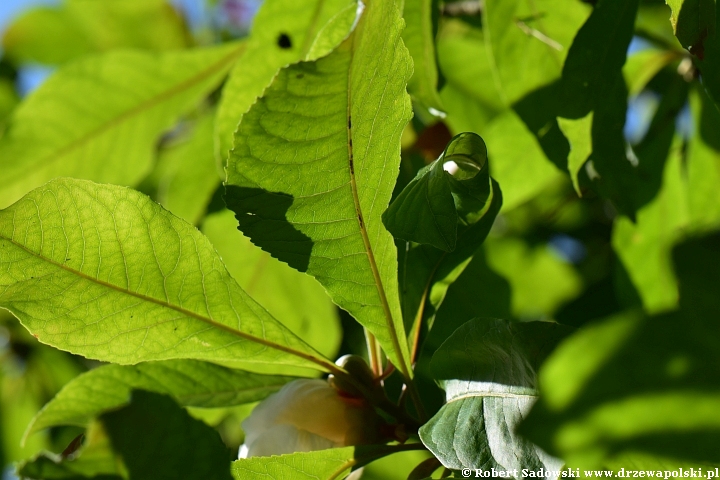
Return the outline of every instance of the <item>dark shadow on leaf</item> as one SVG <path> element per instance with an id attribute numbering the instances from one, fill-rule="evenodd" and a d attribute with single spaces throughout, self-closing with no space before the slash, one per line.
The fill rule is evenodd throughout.
<path id="1" fill-rule="evenodd" d="M 270 192 L 263 189 L 226 185 L 224 199 L 227 207 L 234 212 L 239 224 L 238 229 L 256 245 L 268 252 L 274 257 L 286 263 L 297 270 L 303 272 L 307 271 L 313 244 L 312 239 L 297 229 L 287 218 L 287 213 L 293 203 L 294 199 L 291 195 L 279 192 Z"/>

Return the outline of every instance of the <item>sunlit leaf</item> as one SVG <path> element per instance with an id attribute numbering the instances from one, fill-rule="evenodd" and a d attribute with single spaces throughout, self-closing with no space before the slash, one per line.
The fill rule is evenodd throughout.
<path id="1" fill-rule="evenodd" d="M 342 480 L 353 469 L 375 459 L 399 451 L 395 448 L 386 446 L 360 446 L 329 449 L 311 452 L 300 452 L 292 454 L 268 457 L 252 457 L 233 462 L 231 468 L 233 478 L 240 480 L 263 477 L 277 479 L 310 480 Z"/>
<path id="2" fill-rule="evenodd" d="M 101 419 L 113 447 L 122 457 L 130 478 L 140 480 L 180 478 L 191 480 L 228 480 L 232 479 L 228 462 L 228 452 L 218 433 L 204 423 L 189 416 L 187 412 L 169 398 L 159 394 L 137 390 L 133 392 L 131 404 L 119 410 L 104 414 Z"/>
<path id="3" fill-rule="evenodd" d="M 141 389 L 171 396 L 179 405 L 210 408 L 230 406 L 259 401 L 279 389 L 293 377 L 270 376 L 230 369 L 213 364 L 191 360 L 170 360 L 162 362 L 148 362 L 134 366 L 106 365 L 90 371 L 72 380 L 37 414 L 28 428 L 28 434 L 56 425 L 68 425 L 85 426 L 94 418 L 105 412 L 129 404 L 132 389 Z"/>
<path id="4" fill-rule="evenodd" d="M 519 0 L 487 0 L 484 4 L 483 25 L 488 55 L 492 69 L 492 74 L 503 101 L 509 105 L 515 102 L 531 91 L 552 82 L 560 76 L 562 66 L 574 36 L 587 17 L 589 10 L 583 3 L 570 0 L 541 0 L 530 3 Z"/>
<path id="5" fill-rule="evenodd" d="M 376 337 L 390 359 L 405 376 L 411 375 L 398 294 L 396 249 L 392 237 L 381 222 L 381 215 L 389 203 L 400 161 L 400 136 L 411 114 L 409 97 L 405 90 L 411 67 L 410 59 L 400 37 L 402 22 L 398 6 L 393 2 L 375 2 L 367 6 L 354 33 L 333 53 L 315 62 L 300 63 L 281 70 L 271 86 L 243 118 L 235 137 L 235 146 L 229 159 L 226 204 L 236 213 L 241 229 L 254 243 L 294 268 L 312 275 L 323 284 L 335 302 L 348 311 Z"/>
<path id="6" fill-rule="evenodd" d="M 254 245 L 237 230 L 237 223 L 232 212 L 227 210 L 211 214 L 205 218 L 202 229 L 222 258 L 232 276 L 245 291 L 274 317 L 299 337 L 329 358 L 335 358 L 342 338 L 342 333 L 336 307 L 332 302 L 321 285 L 312 277 L 295 270 Z"/>
<path id="7" fill-rule="evenodd" d="M 137 183 L 149 170 L 158 137 L 219 84 L 242 50 L 236 43 L 222 46 L 181 52 L 156 54 L 133 51 L 118 51 L 78 61 L 61 68 L 18 107 L 10 121 L 7 132 L 0 140 L 0 169 L 3 173 L 3 183 L 0 187 L 0 207 L 5 207 L 32 189 L 55 177 L 68 176 L 129 185 Z"/>
<path id="8" fill-rule="evenodd" d="M 433 8 L 437 8 L 437 4 L 432 0 L 406 0 L 404 8 L 403 17 L 406 23 L 406 27 L 402 34 L 403 40 L 413 60 L 414 66 L 414 72 L 408 84 L 408 91 L 426 108 L 431 108 L 442 112 L 444 108 L 437 91 L 438 73 L 435 52 L 435 41 L 433 29 Z"/>
<path id="9" fill-rule="evenodd" d="M 178 49 L 188 46 L 189 36 L 181 16 L 164 0 L 70 0 L 59 6 L 39 6 L 27 11 L 13 21 L 3 36 L 3 46 L 7 55 L 16 61 L 54 64 L 65 62 L 84 55 L 120 48 L 134 48 L 160 51 Z"/>
<path id="10" fill-rule="evenodd" d="M 575 189 L 579 196 L 582 196 L 578 180 L 578 174 L 588 158 L 592 150 L 591 142 L 592 112 L 586 116 L 577 120 L 573 120 L 558 118 L 559 127 L 567 138 L 570 144 L 570 153 L 568 157 L 568 169 Z"/>
<path id="11" fill-rule="evenodd" d="M 209 241 L 192 226 L 174 216 L 143 195 L 128 188 L 96 184 L 84 180 L 59 179 L 33 191 L 17 203 L 0 213 L 0 305 L 14 313 L 28 330 L 42 342 L 89 357 L 124 364 L 178 358 L 195 358 L 235 365 L 258 363 L 272 363 L 324 369 L 332 368 L 332 364 L 309 346 L 293 335 L 247 295 L 230 276 Z"/>
<path id="12" fill-rule="evenodd" d="M 500 320 L 473 320 L 463 325 L 436 351 L 431 363 L 431 371 L 446 391 L 447 403 L 420 431 L 421 440 L 445 466 L 452 469 L 472 468 L 495 469 L 511 471 L 525 468 L 538 471 L 541 467 L 551 471 L 558 470 L 562 463 L 515 433 L 515 428 L 528 412 L 537 397 L 535 371 L 556 344 L 568 334 L 568 329 L 552 323 L 535 322 L 515 324 Z"/>
<path id="13" fill-rule="evenodd" d="M 299 2 L 292 0 L 268 0 L 263 2 L 254 20 L 251 34 L 247 42 L 245 52 L 232 71 L 223 92 L 217 115 L 215 140 L 216 156 L 223 166 L 233 145 L 233 135 L 241 119 L 282 67 L 303 60 L 314 60 L 331 52 L 349 34 L 357 14 L 357 0 L 315 0 Z"/>

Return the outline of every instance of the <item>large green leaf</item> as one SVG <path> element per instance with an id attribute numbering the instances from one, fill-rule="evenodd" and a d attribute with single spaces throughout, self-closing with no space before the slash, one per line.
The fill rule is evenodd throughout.
<path id="1" fill-rule="evenodd" d="M 306 480 L 340 480 L 346 477 L 352 469 L 363 465 L 375 459 L 403 450 L 413 449 L 419 445 L 410 444 L 402 447 L 382 446 L 363 446 L 338 448 L 268 457 L 253 457 L 232 462 L 231 470 L 234 478 L 240 480 L 255 478 Z"/>
<path id="2" fill-rule="evenodd" d="M 189 480 L 232 480 L 228 459 L 228 451 L 217 432 L 206 424 L 191 417 L 188 413 L 169 398 L 160 394 L 137 390 L 133 392 L 131 404 L 119 410 L 104 414 L 101 419 L 115 451 L 122 457 L 130 478 L 134 480 L 184 479 Z"/>
<path id="3" fill-rule="evenodd" d="M 720 244 L 716 233 L 711 237 L 693 240 L 677 248 L 673 254 L 680 283 L 680 311 L 650 318 L 632 313 L 623 314 L 596 323 L 579 332 L 562 344 L 546 363 L 539 374 L 541 398 L 520 430 L 551 453 L 561 456 L 571 465 L 590 468 L 610 463 L 617 464 L 635 459 L 638 466 L 685 461 L 696 467 L 705 463 L 720 464 L 720 455 L 716 447 L 720 441 L 720 416 L 717 405 L 720 400 L 720 366 L 717 353 L 720 348 L 717 319 L 718 304 L 717 287 L 720 280 L 716 266 L 720 260 Z"/>
<path id="4" fill-rule="evenodd" d="M 562 66 L 574 36 L 588 16 L 588 6 L 573 0 L 542 0 L 531 2 L 519 0 L 486 0 L 483 18 L 483 26 L 486 42 L 487 52 L 492 68 L 492 74 L 503 101 L 509 105 L 515 102 L 531 91 L 551 82 L 560 76 Z"/>
<path id="5" fill-rule="evenodd" d="M 92 419 L 105 412 L 129 404 L 132 389 L 141 389 L 171 396 L 179 405 L 209 408 L 230 406 L 259 401 L 278 390 L 294 377 L 271 376 L 230 369 L 209 363 L 192 360 L 167 360 L 169 361 L 143 363 L 134 366 L 106 365 L 90 371 L 73 379 L 37 414 L 28 428 L 27 435 L 55 425 L 66 425 L 87 426 Z"/>
<path id="6" fill-rule="evenodd" d="M 205 217 L 202 227 L 203 233 L 207 236 L 222 258 L 232 276 L 246 293 L 267 309 L 269 313 L 299 337 L 329 358 L 336 358 L 343 334 L 338 316 L 337 309 L 321 285 L 312 277 L 295 270 L 254 245 L 237 230 L 237 223 L 232 212 L 225 209 Z"/>
<path id="7" fill-rule="evenodd" d="M 40 6 L 26 12 L 13 21 L 3 36 L 3 46 L 8 56 L 19 62 L 62 63 L 83 55 L 119 48 L 137 48 L 161 51 L 184 48 L 188 45 L 190 36 L 185 27 L 182 17 L 164 0 L 69 0 L 60 6 Z"/>
<path id="8" fill-rule="evenodd" d="M 688 143 L 687 162 L 688 204 L 690 221 L 694 229 L 704 230 L 710 228 L 717 227 L 720 223 L 720 205 L 715 194 L 720 183 L 720 141 L 716 133 L 720 127 L 720 114 L 710 98 L 698 87 L 690 96 L 690 104 L 695 124 L 693 136 Z"/>
<path id="9" fill-rule="evenodd" d="M 348 311 L 376 337 L 391 360 L 405 376 L 411 376 L 398 294 L 397 255 L 393 239 L 381 222 L 381 215 L 389 203 L 400 161 L 400 136 L 411 115 L 410 100 L 404 88 L 412 69 L 410 59 L 400 37 L 402 22 L 398 5 L 389 1 L 374 2 L 366 7 L 354 33 L 333 53 L 315 62 L 300 63 L 281 70 L 273 83 L 244 117 L 236 133 L 235 144 L 228 165 L 226 204 L 236 213 L 241 229 L 254 243 L 286 263 L 317 278 L 337 304 Z"/>
<path id="10" fill-rule="evenodd" d="M 497 469 L 516 472 L 525 468 L 537 471 L 541 468 L 557 471 L 563 462 L 551 457 L 515 433 L 515 429 L 536 400 L 536 371 L 558 341 L 567 335 L 568 329 L 553 323 L 535 322 L 514 324 L 506 321 L 484 319 L 467 322 L 452 334 L 436 352 L 431 362 L 431 371 L 446 391 L 447 403 L 419 432 L 423 442 L 447 468 L 455 469 L 470 468 Z"/>
<path id="11" fill-rule="evenodd" d="M 70 176 L 120 184 L 134 184 L 148 173 L 158 137 L 219 84 L 242 50 L 236 43 L 222 46 L 183 52 L 155 54 L 132 51 L 119 51 L 81 60 L 61 68 L 18 107 L 11 120 L 7 131 L 0 141 L 0 168 L 3 172 L 3 184 L 0 188 L 0 208 L 8 206 L 30 190 L 55 177 Z"/>
<path id="12" fill-rule="evenodd" d="M 301 2 L 290 0 L 268 0 L 263 2 L 254 20 L 251 34 L 244 54 L 233 69 L 223 92 L 217 116 L 215 140 L 216 154 L 223 167 L 233 144 L 233 135 L 241 119 L 282 67 L 303 60 L 314 60 L 331 52 L 349 33 L 357 16 L 358 0 L 308 0 Z"/>
<path id="13" fill-rule="evenodd" d="M 403 16 L 406 23 L 406 27 L 402 34 L 403 39 L 413 60 L 414 66 L 414 72 L 408 84 L 408 90 L 420 104 L 427 108 L 432 108 L 439 112 L 443 112 L 442 102 L 437 92 L 438 72 L 435 51 L 435 41 L 433 25 L 433 9 L 437 9 L 439 4 L 434 0 L 405 0 Z"/>
<path id="14" fill-rule="evenodd" d="M 209 241 L 192 226 L 171 214 L 145 196 L 128 188 L 96 184 L 85 180 L 57 179 L 37 189 L 12 206 L 0 212 L 0 305 L 14 313 L 28 330 L 42 342 L 92 358 L 124 364 L 178 358 L 194 358 L 234 365 L 272 363 L 333 370 L 333 364 L 292 334 L 246 294 L 230 276 Z"/>

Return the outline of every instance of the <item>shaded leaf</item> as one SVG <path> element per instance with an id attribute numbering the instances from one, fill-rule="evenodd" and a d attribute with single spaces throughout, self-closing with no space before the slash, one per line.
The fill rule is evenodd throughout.
<path id="1" fill-rule="evenodd" d="M 232 478 L 228 462 L 228 452 L 219 435 L 216 431 L 202 422 L 193 418 L 169 398 L 159 394 L 137 390 L 133 392 L 131 404 L 119 410 L 104 414 L 101 419 L 115 451 L 122 457 L 130 477 L 134 480 L 182 479 L 193 480 L 224 480 Z"/>
<path id="2" fill-rule="evenodd" d="M 349 34 L 357 15 L 357 0 L 315 0 L 299 3 L 292 0 L 268 0 L 263 2 L 254 19 L 251 34 L 246 44 L 245 52 L 232 71 L 223 91 L 217 114 L 215 139 L 216 157 L 223 167 L 233 144 L 233 136 L 241 119 L 282 67 L 303 60 L 315 60 L 331 52 Z M 288 38 L 289 46 L 278 41 L 283 34 Z"/>
<path id="3" fill-rule="evenodd" d="M 299 337 L 329 358 L 335 358 L 343 335 L 338 316 L 337 309 L 321 285 L 312 277 L 295 270 L 254 245 L 237 230 L 237 223 L 232 212 L 227 210 L 211 214 L 205 218 L 202 229 L 222 258 L 232 276 L 246 293 L 268 310 L 269 313 Z"/>
<path id="4" fill-rule="evenodd" d="M 447 403 L 420 431 L 421 440 L 447 468 L 456 469 L 469 468 L 498 469 L 507 471 L 544 468 L 551 471 L 558 470 L 562 462 L 553 458 L 515 433 L 515 429 L 537 398 L 535 371 L 557 343 L 568 334 L 569 329 L 552 323 L 536 322 L 513 324 L 506 321 L 485 319 L 468 322 L 455 331 L 435 353 L 430 366 L 433 374 L 446 391 Z"/>
<path id="5" fill-rule="evenodd" d="M 454 137 L 448 145 L 440 158 L 418 172 L 417 176 L 408 184 L 392 203 L 383 215 L 383 222 L 394 237 L 422 244 L 427 244 L 447 252 L 455 250 L 459 226 L 467 226 L 476 222 L 481 215 L 490 195 L 490 184 L 487 165 L 487 151 L 484 141 L 474 133 L 464 133 Z"/>
<path id="6" fill-rule="evenodd" d="M 17 62 L 34 62 L 51 64 L 62 63 L 84 55 L 122 48 L 133 48 L 160 51 L 187 48 L 190 39 L 182 18 L 166 0 L 70 0 L 59 6 L 40 6 L 27 11 L 17 18 L 8 28 L 3 37 L 3 46 L 7 55 Z"/>
<path id="7" fill-rule="evenodd" d="M 0 305 L 14 313 L 40 342 L 89 357 L 124 364 L 176 358 L 194 358 L 234 365 L 272 363 L 333 370 L 333 364 L 292 334 L 246 294 L 229 275 L 210 243 L 195 228 L 171 214 L 142 194 L 126 188 L 70 179 L 58 179 L 32 192 L 0 214 Z"/>
<path id="8" fill-rule="evenodd" d="M 314 276 L 326 289 L 335 302 L 350 313 L 377 338 L 390 359 L 404 375 L 411 376 L 398 294 L 396 252 L 392 237 L 382 224 L 380 217 L 389 202 L 400 161 L 400 136 L 411 114 L 409 97 L 404 89 L 411 70 L 410 59 L 400 37 L 402 21 L 398 7 L 394 2 L 376 2 L 367 6 L 354 33 L 331 54 L 315 62 L 300 63 L 281 70 L 272 85 L 243 118 L 235 137 L 235 146 L 229 158 L 226 203 L 239 220 L 240 230 L 257 245 L 294 268 Z"/>
<path id="9" fill-rule="evenodd" d="M 626 59 L 627 50 L 633 34 L 634 23 L 638 8 L 639 0 L 599 0 L 590 16 L 575 36 L 562 70 L 561 116 L 567 118 L 581 118 L 588 114 L 593 108 L 601 103 L 606 92 L 613 89 L 615 80 L 620 74 Z"/>
<path id="10" fill-rule="evenodd" d="M 209 408 L 230 406 L 259 401 L 278 390 L 294 377 L 271 376 L 230 369 L 209 363 L 192 360 L 171 360 L 162 362 L 148 362 L 133 366 L 105 365 L 78 376 L 69 383 L 37 414 L 28 428 L 27 435 L 55 425 L 70 425 L 85 426 L 94 418 L 105 412 L 129 404 L 132 389 L 140 389 L 170 396 L 180 405 Z"/>
<path id="11" fill-rule="evenodd" d="M 433 17 L 438 4 L 433 0 L 406 0 L 404 5 L 403 18 L 407 24 L 401 36 L 413 60 L 414 66 L 414 73 L 408 83 L 408 90 L 415 99 L 426 108 L 431 108 L 441 112 L 445 109 L 437 92 L 438 78 L 438 72 L 435 51 L 435 41 L 433 29 Z"/>
<path id="12" fill-rule="evenodd" d="M 669 50 L 660 50 L 651 48 L 636 52 L 629 56 L 623 68 L 623 75 L 628 87 L 628 93 L 631 97 L 640 93 L 658 72 L 671 63 L 682 58 L 681 52 Z"/>
<path id="13" fill-rule="evenodd" d="M 130 185 L 137 183 L 149 170 L 158 137 L 218 85 L 242 50 L 236 43 L 217 47 L 180 52 L 155 54 L 132 51 L 119 51 L 81 60 L 61 68 L 19 106 L 12 117 L 7 131 L 0 141 L 0 168 L 3 172 L 3 184 L 0 188 L 0 207 L 6 207 L 30 190 L 57 176 L 69 176 Z"/>
<path id="14" fill-rule="evenodd" d="M 715 19 L 715 2 L 712 0 L 666 0 L 667 5 L 671 8 L 671 15 L 670 19 L 675 35 L 682 46 L 689 49 L 696 48 L 702 48 L 702 44 L 707 38 L 709 34 L 713 34 L 716 28 Z"/>
<path id="15" fill-rule="evenodd" d="M 715 235 L 691 241 L 675 249 L 675 266 L 680 277 L 680 311 L 646 319 L 638 314 L 628 313 L 598 322 L 579 332 L 562 344 L 546 363 L 540 373 L 541 398 L 520 430 L 551 453 L 562 456 L 569 464 L 588 468 L 637 458 L 640 465 L 681 462 L 718 464 L 720 460 L 716 446 L 720 440 L 720 418 L 716 406 L 719 400 L 720 365 L 717 361 L 718 342 L 717 297 L 714 293 L 719 281 L 716 266 L 720 260 L 719 236 Z"/>

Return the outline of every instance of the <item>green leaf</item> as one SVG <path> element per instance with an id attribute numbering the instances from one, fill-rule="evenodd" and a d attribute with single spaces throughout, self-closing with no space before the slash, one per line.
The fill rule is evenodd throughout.
<path id="1" fill-rule="evenodd" d="M 689 142 L 687 156 L 688 203 L 690 219 L 693 229 L 704 230 L 715 228 L 720 224 L 720 205 L 715 196 L 717 185 L 720 185 L 720 143 L 716 134 L 720 126 L 720 114 L 707 94 L 701 89 L 697 88 L 690 94 L 690 104 L 695 126 L 693 135 Z"/>
<path id="2" fill-rule="evenodd" d="M 607 100 L 603 98 L 606 92 L 612 89 L 616 78 L 621 75 L 621 70 L 625 62 L 628 46 L 632 38 L 635 19 L 638 8 L 639 0 L 600 0 L 587 20 L 575 36 L 562 70 L 561 116 L 567 118 L 580 118 L 585 116 L 597 105 Z"/>
<path id="3" fill-rule="evenodd" d="M 524 468 L 558 470 L 562 462 L 553 458 L 515 433 L 515 428 L 527 413 L 536 399 L 535 382 L 535 371 L 557 343 L 568 334 L 568 329 L 553 323 L 535 322 L 514 324 L 506 321 L 484 319 L 467 322 L 452 334 L 436 352 L 431 362 L 431 371 L 446 391 L 447 403 L 419 432 L 421 440 L 447 468 L 456 469 L 468 468 L 499 469 L 515 472 L 515 477 L 520 478 L 516 471 Z"/>
<path id="4" fill-rule="evenodd" d="M 300 452 L 291 454 L 268 457 L 253 457 L 232 462 L 231 469 L 233 478 L 240 480 L 255 478 L 306 480 L 339 480 L 345 478 L 351 469 L 359 467 L 373 460 L 398 451 L 398 447 L 388 446 L 358 446 L 352 447 L 336 448 L 310 452 Z M 405 447 L 418 446 L 414 444 Z"/>
<path id="5" fill-rule="evenodd" d="M 503 210 L 508 211 L 531 199 L 562 175 L 547 159 L 536 138 L 528 129 L 517 114 L 512 111 L 507 111 L 492 121 L 482 134 L 487 143 L 491 167 L 491 175 L 503 187 Z"/>
<path id="6" fill-rule="evenodd" d="M 673 62 L 682 58 L 682 53 L 677 51 L 671 50 L 645 49 L 634 53 L 628 57 L 623 69 L 623 76 L 628 86 L 628 93 L 631 97 L 639 94 L 656 75 L 664 68 Z"/>
<path id="7" fill-rule="evenodd" d="M 333 364 L 292 334 L 246 294 L 230 276 L 208 240 L 192 226 L 174 216 L 144 195 L 127 188 L 71 179 L 57 179 L 37 189 L 12 206 L 0 212 L 0 305 L 14 313 L 28 330 L 42 342 L 92 358 L 124 364 L 179 358 L 203 359 L 235 366 L 257 363 L 271 363 L 333 370 Z"/>
<path id="8" fill-rule="evenodd" d="M 82 438 L 73 440 L 72 444 L 79 440 L 83 443 L 80 448 L 69 455 L 43 452 L 30 459 L 20 463 L 17 467 L 17 473 L 22 478 L 49 480 L 61 479 L 66 480 L 118 480 L 126 477 L 123 464 L 113 451 L 108 438 L 101 424 L 93 421 L 88 427 Z"/>
<path id="9" fill-rule="evenodd" d="M 552 454 L 562 456 L 569 464 L 588 468 L 623 461 L 628 465 L 630 460 L 640 456 L 640 464 L 686 462 L 696 467 L 708 463 L 719 465 L 720 457 L 716 446 L 720 440 L 720 416 L 716 407 L 720 399 L 720 369 L 717 362 L 718 338 L 716 289 L 719 281 L 716 265 L 720 262 L 720 246 L 717 233 L 710 237 L 693 240 L 677 248 L 674 253 L 676 271 L 680 277 L 680 311 L 644 319 L 640 314 L 627 313 L 600 321 L 580 331 L 562 344 L 548 360 L 539 373 L 541 398 L 520 430 Z"/>
<path id="10" fill-rule="evenodd" d="M 438 79 L 438 72 L 435 51 L 435 41 L 433 29 L 433 9 L 437 9 L 437 3 L 433 0 L 405 0 L 403 16 L 407 26 L 401 35 L 413 60 L 414 66 L 414 72 L 408 84 L 408 90 L 415 99 L 426 108 L 432 108 L 439 112 L 445 110 L 437 91 Z"/>
<path id="11" fill-rule="evenodd" d="M 374 2 L 366 7 L 354 33 L 333 53 L 315 62 L 300 63 L 283 69 L 265 93 L 243 118 L 235 137 L 235 145 L 228 163 L 228 176 L 225 200 L 238 219 L 241 231 L 257 245 L 294 268 L 314 276 L 326 289 L 335 302 L 350 313 L 376 337 L 390 359 L 406 377 L 411 376 L 398 294 L 396 249 L 392 237 L 382 224 L 381 217 L 389 202 L 400 162 L 400 136 L 411 115 L 410 101 L 405 89 L 411 70 L 410 59 L 400 37 L 402 22 L 398 6 L 393 2 Z"/>
<path id="12" fill-rule="evenodd" d="M 268 310 L 270 314 L 307 343 L 311 345 L 328 358 L 336 358 L 343 334 L 338 316 L 337 309 L 321 285 L 312 277 L 295 270 L 254 245 L 237 230 L 237 223 L 232 212 L 227 209 L 214 213 L 205 218 L 202 229 L 225 262 L 228 271 L 246 293 Z"/>
<path id="13" fill-rule="evenodd" d="M 6 207 L 30 190 L 57 176 L 70 176 L 120 184 L 135 184 L 148 172 L 159 136 L 196 105 L 219 84 L 240 53 L 238 44 L 181 52 L 155 54 L 132 51 L 119 51 L 85 59 L 61 68 L 18 107 L 12 118 L 7 132 L 0 140 L 0 168 L 3 172 L 3 184 L 0 188 L 0 207 Z"/>
<path id="14" fill-rule="evenodd" d="M 185 48 L 191 40 L 182 18 L 175 9 L 164 0 L 70 0 L 59 6 L 40 6 L 23 13 L 8 28 L 3 37 L 3 47 L 10 58 L 17 62 L 33 62 L 51 64 L 63 63 L 84 55 L 122 48 L 132 48 L 162 51 Z"/>
<path id="15" fill-rule="evenodd" d="M 137 390 L 132 393 L 132 401 L 130 405 L 102 416 L 101 420 L 106 430 L 115 451 L 121 455 L 132 480 L 142 480 L 180 478 L 191 480 L 228 480 L 232 478 L 228 462 L 228 452 L 219 435 L 216 431 L 202 422 L 191 417 L 188 413 L 169 398 L 159 394 Z"/>
<path id="16" fill-rule="evenodd" d="M 551 251 L 549 246 L 545 245 L 532 247 L 521 239 L 508 237 L 499 239 L 490 239 L 485 245 L 489 266 L 508 281 L 512 288 L 512 313 L 518 318 L 543 318 L 551 316 L 562 304 L 574 298 L 582 292 L 582 278 L 574 268 Z"/>
<path id="17" fill-rule="evenodd" d="M 330 53 L 349 33 L 357 17 L 357 0 L 309 0 L 299 3 L 292 0 L 268 0 L 263 2 L 254 19 L 251 35 L 246 44 L 246 51 L 233 69 L 223 90 L 217 116 L 215 140 L 216 156 L 223 166 L 233 145 L 233 136 L 241 119 L 282 67 L 303 60 L 315 60 Z M 287 37 L 288 43 L 278 41 L 283 34 Z"/>
<path id="18" fill-rule="evenodd" d="M 670 249 L 682 236 L 688 224 L 687 189 L 684 178 L 680 146 L 677 142 L 664 168 L 662 189 L 653 201 L 638 211 L 635 224 L 626 217 L 618 217 L 613 228 L 612 241 L 613 247 L 628 273 L 642 300 L 644 308 L 651 313 L 674 308 L 678 301 L 677 285 L 670 260 Z"/>
<path id="19" fill-rule="evenodd" d="M 422 244 L 426 244 L 447 252 L 454 251 L 457 243 L 459 221 L 464 226 L 474 223 L 482 216 L 484 208 L 490 195 L 491 185 L 489 179 L 487 164 L 487 151 L 484 141 L 475 133 L 464 133 L 454 137 L 448 145 L 440 158 L 418 172 L 417 176 L 406 186 L 382 216 L 384 223 L 394 237 Z M 444 169 L 445 168 L 452 169 L 452 174 Z"/>
<path id="20" fill-rule="evenodd" d="M 105 412 L 129 404 L 132 389 L 140 389 L 170 396 L 182 406 L 212 408 L 238 405 L 258 401 L 277 391 L 294 377 L 271 376 L 230 369 L 209 363 L 192 360 L 168 360 L 170 361 L 142 363 L 134 366 L 106 365 L 90 371 L 75 378 L 62 389 L 35 417 L 28 428 L 27 435 L 51 426 L 66 425 L 87 426 L 92 419 Z"/>
<path id="21" fill-rule="evenodd" d="M 691 50 L 695 49 L 702 48 L 702 44 L 707 38 L 709 34 L 713 34 L 716 28 L 715 19 L 715 0 L 666 0 L 667 5 L 671 8 L 671 15 L 670 19 L 675 35 L 683 47 L 687 48 Z"/>
<path id="22" fill-rule="evenodd" d="M 503 101 L 509 105 L 515 102 L 531 91 L 550 83 L 560 76 L 562 66 L 575 34 L 587 17 L 589 8 L 580 2 L 569 0 L 541 0 L 533 2 L 527 2 L 520 0 L 489 0 L 484 3 L 483 22 L 487 51 L 491 64 L 494 81 Z"/>
<path id="23" fill-rule="evenodd" d="M 213 150 L 214 115 L 209 112 L 181 127 L 190 131 L 181 131 L 178 138 L 173 141 L 159 152 L 157 163 L 149 178 L 143 181 L 143 186 L 150 184 L 156 191 L 156 199 L 166 208 L 176 215 L 193 224 L 197 224 L 201 219 L 214 193 L 217 189 L 222 179 L 217 170 Z"/>
<path id="24" fill-rule="evenodd" d="M 570 143 L 570 153 L 568 157 L 568 163 L 567 167 L 571 177 L 575 190 L 579 196 L 582 196 L 578 180 L 578 173 L 585 163 L 592 151 L 592 141 L 591 137 L 592 119 L 592 112 L 586 116 L 577 120 L 571 120 L 562 118 L 558 118 L 559 127 Z"/>

